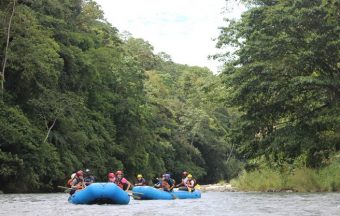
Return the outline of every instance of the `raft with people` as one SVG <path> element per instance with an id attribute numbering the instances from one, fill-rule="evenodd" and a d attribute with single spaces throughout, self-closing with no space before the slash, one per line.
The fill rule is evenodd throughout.
<path id="1" fill-rule="evenodd" d="M 170 174 L 168 173 L 163 174 L 161 178 L 157 178 L 157 182 L 153 187 L 149 186 L 147 182 L 140 173 L 137 176 L 137 181 L 132 189 L 132 193 L 128 194 L 127 191 L 131 188 L 132 184 L 128 180 L 124 178 L 124 174 L 120 169 L 114 173 L 112 172 L 108 173 L 108 182 L 100 183 L 95 183 L 95 177 L 91 175 L 90 171 L 88 169 L 84 172 L 80 170 L 72 174 L 70 179 L 67 184 L 69 186 L 68 191 L 70 193 L 69 202 L 75 204 L 128 204 L 131 196 L 135 199 L 140 200 L 161 200 L 184 199 L 194 199 L 201 198 L 201 192 L 197 183 L 196 185 L 196 180 L 192 178 L 192 175 L 185 172 L 182 173 L 182 179 L 180 183 L 176 185 L 176 181 L 172 179 Z"/>
<path id="2" fill-rule="evenodd" d="M 196 199 L 201 198 L 201 191 L 197 190 L 196 190 L 192 192 L 181 190 L 174 190 L 171 192 L 160 190 L 150 186 L 137 186 L 132 189 L 133 198 L 135 199 L 142 200 L 162 200 L 183 199 Z"/>
<path id="3" fill-rule="evenodd" d="M 123 177 L 123 172 L 119 170 L 115 173 L 117 174 L 111 173 L 108 174 L 108 182 L 99 183 L 95 183 L 95 178 L 91 175 L 90 170 L 86 169 L 85 174 L 82 169 L 71 175 L 71 179 L 68 181 L 68 185 L 70 188 L 70 196 L 68 200 L 70 203 L 77 204 L 128 204 L 130 200 L 130 197 L 126 191 L 131 187 L 131 183 Z"/>
<path id="4" fill-rule="evenodd" d="M 111 183 L 93 183 L 83 189 L 79 190 L 72 194 L 69 198 L 69 202 L 75 204 L 119 204 L 123 205 L 124 204 L 128 204 L 130 200 L 130 197 L 127 192 L 126 192 L 116 185 L 117 184 Z"/>
<path id="5" fill-rule="evenodd" d="M 153 187 L 147 186 L 137 186 L 132 189 L 132 194 L 134 199 L 147 200 L 160 200 L 183 199 L 194 199 L 201 198 L 201 193 L 198 189 L 196 182 L 192 177 L 192 175 L 187 173 L 188 172 L 183 172 L 182 176 L 182 180 L 180 184 L 175 185 L 176 181 L 170 177 L 172 176 L 168 173 L 163 174 L 161 179 L 159 179 L 157 183 Z M 177 187 L 177 189 L 173 188 Z"/>

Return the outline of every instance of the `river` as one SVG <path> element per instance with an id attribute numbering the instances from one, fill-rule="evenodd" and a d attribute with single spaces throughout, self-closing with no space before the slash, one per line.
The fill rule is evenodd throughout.
<path id="1" fill-rule="evenodd" d="M 0 194 L 0 215 L 12 216 L 27 215 L 37 216 L 42 215 L 46 216 L 53 215 L 118 215 L 122 216 L 127 215 L 145 216 L 154 215 L 170 216 L 179 215 L 191 216 L 200 215 L 209 215 L 224 216 L 231 215 L 235 216 L 240 215 L 286 215 L 310 216 L 317 215 L 340 215 L 340 193 L 269 193 L 217 192 L 204 192 L 201 199 L 193 200 L 164 200 L 142 201 L 131 199 L 130 204 L 122 206 L 116 205 L 75 205 L 67 202 L 68 195 L 64 193 L 44 194 Z"/>

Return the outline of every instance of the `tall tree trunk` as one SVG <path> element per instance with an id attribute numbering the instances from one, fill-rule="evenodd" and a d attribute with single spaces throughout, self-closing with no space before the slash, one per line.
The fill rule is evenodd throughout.
<path id="1" fill-rule="evenodd" d="M 46 142 L 48 138 L 50 133 L 56 122 L 57 118 L 55 118 L 51 126 L 49 128 L 47 124 L 47 126 L 48 130 L 46 136 L 44 140 L 44 142 Z"/>
<path id="2" fill-rule="evenodd" d="M 12 24 L 12 20 L 15 12 L 16 2 L 18 0 L 13 0 L 13 3 L 12 12 L 8 23 L 7 34 L 6 44 L 4 53 L 4 57 L 1 74 L 0 79 L 1 77 L 1 100 L 3 101 L 4 90 L 5 72 L 7 61 L 8 56 L 7 56 L 9 44 L 10 34 Z"/>

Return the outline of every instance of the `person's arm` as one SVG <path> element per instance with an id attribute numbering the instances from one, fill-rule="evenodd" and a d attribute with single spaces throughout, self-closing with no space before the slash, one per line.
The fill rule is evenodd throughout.
<path id="1" fill-rule="evenodd" d="M 81 183 L 83 188 L 86 188 L 86 184 L 84 180 L 82 180 Z"/>
<path id="2" fill-rule="evenodd" d="M 127 179 L 126 184 L 128 185 L 125 191 L 128 191 L 130 189 L 131 185 L 131 184 Z"/>
<path id="3" fill-rule="evenodd" d="M 175 187 L 176 182 L 177 181 L 173 180 L 172 179 L 173 183 L 169 189 L 170 191 L 173 190 L 174 186 Z"/>
<path id="4" fill-rule="evenodd" d="M 182 180 L 181 183 L 177 184 L 176 187 L 180 187 L 185 185 L 184 184 Z"/>

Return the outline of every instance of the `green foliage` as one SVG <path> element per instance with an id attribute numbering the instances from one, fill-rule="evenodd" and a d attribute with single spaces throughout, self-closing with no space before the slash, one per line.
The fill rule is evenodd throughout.
<path id="1" fill-rule="evenodd" d="M 167 171 L 172 172 L 178 180 L 182 171 L 187 170 L 202 182 L 214 182 L 234 178 L 242 168 L 247 170 L 240 178 L 238 184 L 248 190 L 273 190 L 286 187 L 301 191 L 339 191 L 338 163 L 330 160 L 330 156 L 340 150 L 339 83 L 339 36 L 337 1 L 309 1 L 305 0 L 291 1 L 246 1 L 250 8 L 239 21 L 228 21 L 228 26 L 222 29 L 217 46 L 224 47 L 230 45 L 235 47 L 235 52 L 220 55 L 227 64 L 222 75 L 215 75 L 206 68 L 175 64 L 169 55 L 163 52 L 155 55 L 152 44 L 142 39 L 119 35 L 118 30 L 105 21 L 100 7 L 92 0 L 17 1 L 9 38 L 8 60 L 4 77 L 4 96 L 0 104 L 0 190 L 10 192 L 50 191 L 57 185 L 64 184 L 69 175 L 77 169 L 91 168 L 99 180 L 105 181 L 107 172 L 123 168 L 128 178 L 140 172 L 149 179 Z M 13 1 L 5 0 L 0 2 L 0 61 L 4 61 L 7 32 Z M 319 167 L 326 166 L 318 171 L 304 167 Z M 250 172 L 257 168 L 262 171 Z"/>
<path id="2" fill-rule="evenodd" d="M 220 77 L 214 75 L 207 68 L 193 67 L 174 63 L 169 55 L 165 53 L 154 54 L 153 47 L 149 42 L 129 36 L 121 39 L 118 30 L 105 21 L 100 7 L 93 0 L 52 0 L 38 1 L 18 1 L 12 24 L 4 86 L 4 97 L 0 105 L 0 190 L 7 192 L 25 192 L 50 191 L 58 185 L 63 185 L 71 173 L 80 169 L 90 168 L 100 181 L 106 181 L 108 171 L 123 169 L 128 179 L 140 172 L 149 179 L 169 170 L 179 180 L 181 172 L 187 170 L 203 182 L 211 182 L 233 177 L 240 166 L 233 154 L 233 148 L 228 137 L 231 118 L 228 111 L 221 102 L 223 87 Z M 8 19 L 13 1 L 7 0 L 0 3 L 0 16 L 4 21 L 0 23 L 0 60 L 3 61 Z"/>
<path id="3" fill-rule="evenodd" d="M 36 191 L 43 187 L 48 187 L 52 186 L 52 181 L 58 178 L 61 174 L 59 171 L 61 165 L 58 159 L 58 155 L 55 148 L 51 144 L 42 142 L 41 131 L 34 127 L 24 115 L 21 110 L 15 107 L 10 108 L 2 103 L 0 107 L 0 131 L 1 135 L 0 140 L 2 144 L 0 154 L 1 161 L 0 180 L 2 183 L 2 190 L 15 192 L 20 191 L 24 192 L 31 191 Z"/>
<path id="4" fill-rule="evenodd" d="M 302 192 L 316 192 L 320 191 L 320 184 L 318 175 L 317 171 L 307 168 L 300 168 L 296 170 L 295 171 L 293 175 L 289 177 L 289 185 L 295 189 L 296 190 Z"/>
<path id="5" fill-rule="evenodd" d="M 284 182 L 282 177 L 283 177 L 279 172 L 269 169 L 260 169 L 262 170 L 258 170 L 250 172 L 246 172 L 242 173 L 240 177 L 236 180 L 231 180 L 231 184 L 242 190 L 249 191 L 277 191 L 283 188 L 284 188 Z"/>
<path id="6" fill-rule="evenodd" d="M 339 154 L 338 156 L 333 157 L 329 165 L 319 169 L 313 169 L 305 167 L 297 168 L 289 167 L 280 170 L 266 167 L 261 168 L 254 171 L 246 172 L 242 173 L 239 177 L 231 181 L 232 184 L 242 190 L 251 191 L 281 191 L 290 190 L 298 192 L 329 192 L 340 191 L 340 180 L 339 176 L 340 170 Z"/>
<path id="7" fill-rule="evenodd" d="M 305 162 L 308 167 L 320 167 L 324 166 L 332 153 L 340 150 L 340 140 L 338 135 L 340 131 L 339 111 L 340 93 L 339 58 L 339 14 L 335 12 L 339 5 L 337 0 L 324 1 L 320 0 L 314 1 L 305 0 L 291 1 L 271 1 L 259 0 L 251 2 L 250 9 L 242 15 L 240 21 L 228 20 L 228 25 L 222 28 L 218 43 L 219 47 L 233 46 L 235 51 L 231 53 L 220 55 L 221 59 L 227 62 L 222 75 L 227 88 L 226 99 L 227 106 L 239 110 L 239 119 L 232 126 L 231 140 L 237 147 L 238 156 L 244 160 L 248 160 L 264 156 L 271 165 L 286 163 L 294 164 L 294 160 L 302 155 L 306 156 Z"/>

